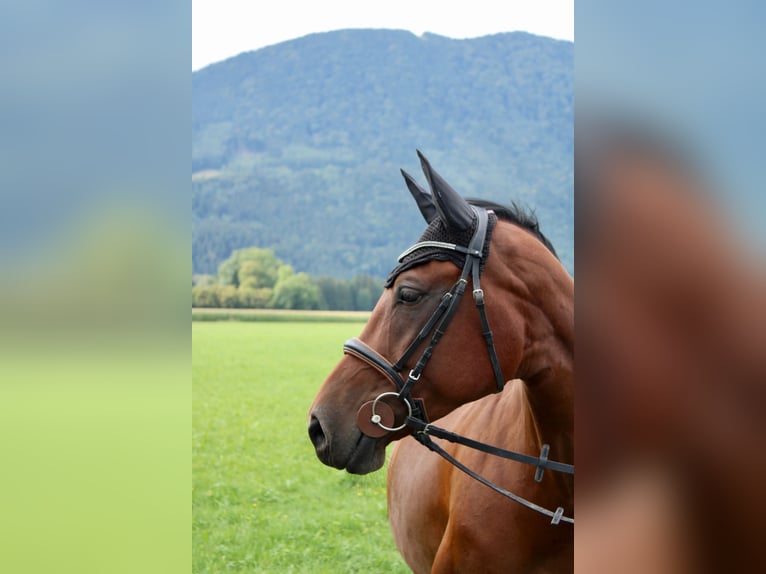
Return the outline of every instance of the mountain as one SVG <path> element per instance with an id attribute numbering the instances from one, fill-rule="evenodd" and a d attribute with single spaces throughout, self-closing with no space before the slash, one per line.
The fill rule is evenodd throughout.
<path id="1" fill-rule="evenodd" d="M 406 31 L 369 29 L 315 34 L 240 55 L 192 73 L 192 150 L 193 272 L 210 274 L 236 248 L 251 246 L 272 248 L 279 258 L 299 271 L 345 278 L 364 273 L 382 278 L 393 267 L 398 254 L 417 239 L 425 226 L 398 171 L 403 167 L 425 185 L 415 150 L 420 149 L 434 166 L 462 195 L 508 203 L 514 200 L 536 211 L 543 232 L 551 239 L 568 269 L 573 270 L 573 43 L 516 32 L 459 41 L 427 33 L 419 37 Z"/>

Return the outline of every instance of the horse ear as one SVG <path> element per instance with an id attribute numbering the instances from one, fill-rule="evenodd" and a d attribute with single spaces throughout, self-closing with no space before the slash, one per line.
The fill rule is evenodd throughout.
<path id="1" fill-rule="evenodd" d="M 437 217 L 438 213 L 432 199 L 432 195 L 427 192 L 416 182 L 414 178 L 402 169 L 401 172 L 409 190 L 415 200 L 422 215 L 427 223 L 431 223 L 432 220 Z"/>
<path id="2" fill-rule="evenodd" d="M 468 202 L 456 191 L 431 167 L 429 162 L 421 152 L 417 150 L 420 161 L 435 200 L 435 206 L 439 215 L 448 227 L 461 231 L 469 229 L 472 225 L 474 213 Z"/>

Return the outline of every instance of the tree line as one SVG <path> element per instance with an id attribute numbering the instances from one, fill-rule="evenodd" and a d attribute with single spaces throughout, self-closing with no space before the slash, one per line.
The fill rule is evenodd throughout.
<path id="1" fill-rule="evenodd" d="M 230 257 L 221 263 L 216 275 L 192 275 L 192 306 L 214 308 L 250 308 L 316 310 L 371 310 L 382 293 L 383 281 L 367 275 L 358 275 L 347 281 L 325 276 L 315 277 L 303 272 L 296 273 L 292 267 L 279 260 L 272 250 L 253 247 L 233 251 Z"/>

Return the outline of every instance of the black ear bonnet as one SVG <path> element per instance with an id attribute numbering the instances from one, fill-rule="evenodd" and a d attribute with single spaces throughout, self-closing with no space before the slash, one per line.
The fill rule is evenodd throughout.
<path id="1" fill-rule="evenodd" d="M 460 269 L 464 267 L 466 255 L 456 251 L 435 247 L 424 247 L 411 253 L 400 260 L 399 265 L 392 270 L 385 283 L 386 288 L 391 287 L 400 273 L 417 266 L 432 261 L 450 261 Z M 456 244 L 467 248 L 476 228 L 477 220 L 475 216 L 472 226 L 464 231 L 458 231 L 448 228 L 442 221 L 438 216 L 431 221 L 418 242 L 429 241 L 436 241 Z M 492 232 L 497 221 L 497 216 L 489 210 L 487 230 L 482 253 L 481 268 L 482 272 L 489 254 Z"/>

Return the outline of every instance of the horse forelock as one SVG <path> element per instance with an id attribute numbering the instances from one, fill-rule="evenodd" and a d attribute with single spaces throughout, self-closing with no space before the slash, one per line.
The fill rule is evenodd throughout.
<path id="1" fill-rule="evenodd" d="M 542 232 L 539 227 L 539 222 L 534 212 L 525 209 L 513 201 L 510 205 L 503 205 L 489 201 L 475 198 L 468 198 L 469 203 L 478 207 L 482 207 L 495 213 L 499 219 L 512 223 L 528 231 L 535 237 L 558 259 L 558 256 L 551 242 Z"/>

